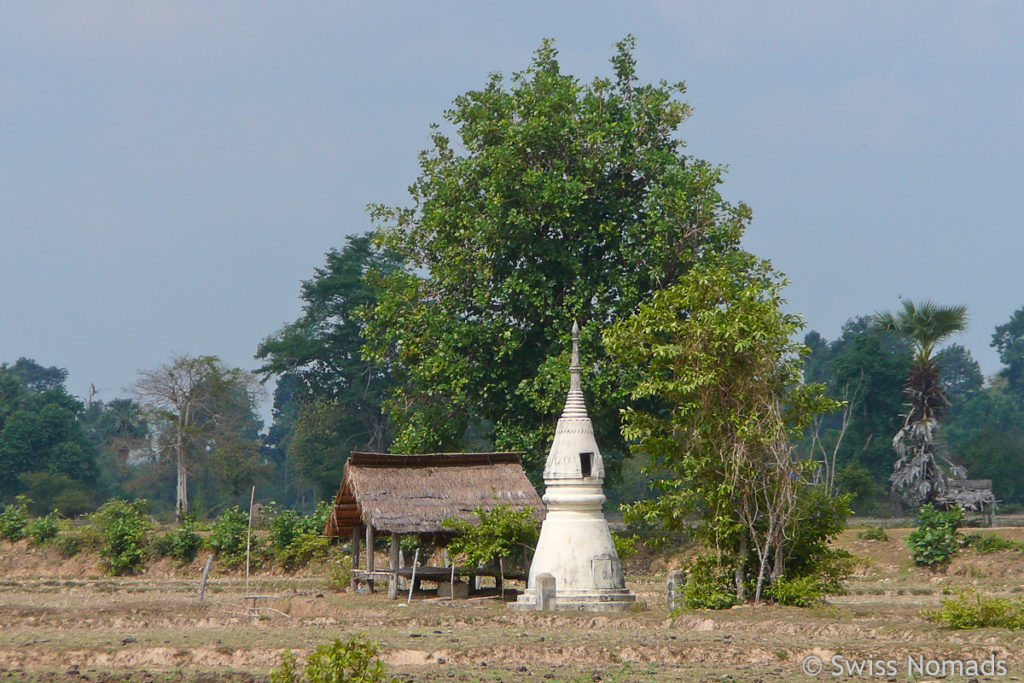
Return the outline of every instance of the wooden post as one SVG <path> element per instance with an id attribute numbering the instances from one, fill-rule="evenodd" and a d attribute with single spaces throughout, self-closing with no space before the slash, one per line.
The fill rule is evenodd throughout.
<path id="1" fill-rule="evenodd" d="M 245 576 L 246 580 L 246 592 L 249 593 L 250 567 L 251 539 L 252 535 L 253 507 L 254 503 L 255 485 L 253 485 L 251 493 L 250 504 L 248 519 L 246 558 L 246 572 Z"/>
<path id="2" fill-rule="evenodd" d="M 202 602 L 204 598 L 206 585 L 210 570 L 214 560 L 214 554 L 211 553 L 208 557 L 202 574 L 199 590 L 199 601 Z"/>
<path id="3" fill-rule="evenodd" d="M 366 539 L 366 571 L 370 574 L 375 571 L 374 544 L 374 530 L 371 524 L 367 524 L 365 537 Z M 371 574 L 368 578 L 368 586 L 370 594 L 374 592 L 373 578 Z"/>
<path id="4" fill-rule="evenodd" d="M 389 580 L 388 591 L 388 599 L 393 600 L 397 599 L 399 560 L 399 554 L 400 540 L 398 532 L 391 532 L 391 545 L 389 554 L 390 564 L 392 575 Z"/>
<path id="5" fill-rule="evenodd" d="M 358 524 L 354 524 L 352 532 L 351 547 L 352 569 L 358 570 L 360 557 L 360 528 Z M 358 586 L 358 582 L 353 572 L 353 576 L 351 580 L 351 587 L 355 590 Z"/>

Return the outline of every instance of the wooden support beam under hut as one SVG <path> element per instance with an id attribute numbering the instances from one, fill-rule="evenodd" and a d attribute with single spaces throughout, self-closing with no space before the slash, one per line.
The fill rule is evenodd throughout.
<path id="1" fill-rule="evenodd" d="M 453 577 L 466 578 L 470 590 L 478 577 L 485 576 L 525 579 L 526 567 L 507 570 L 483 567 L 456 573 L 454 566 L 431 566 L 425 556 L 414 568 L 410 557 L 403 558 L 399 548 L 402 536 L 413 535 L 438 545 L 446 545 L 451 536 L 441 525 L 447 517 L 476 522 L 475 511 L 480 508 L 488 510 L 503 504 L 516 509 L 532 508 L 540 524 L 544 517 L 545 506 L 523 471 L 520 453 L 449 453 L 410 455 L 352 452 L 346 463 L 340 487 L 324 530 L 325 535 L 349 539 L 352 544 L 352 586 L 366 585 L 371 592 L 375 581 L 388 581 L 389 598 L 396 599 L 400 579 L 410 582 L 430 581 L 445 586 L 452 596 L 456 594 Z M 373 547 L 376 536 L 387 534 L 392 539 L 387 569 L 375 567 Z"/>

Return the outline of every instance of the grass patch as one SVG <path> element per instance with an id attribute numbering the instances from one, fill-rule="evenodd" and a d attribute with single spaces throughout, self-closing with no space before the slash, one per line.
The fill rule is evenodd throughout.
<path id="1" fill-rule="evenodd" d="M 880 526 L 869 526 L 858 533 L 857 537 L 862 540 L 881 541 L 888 541 L 889 537 L 884 528 Z"/>
<path id="2" fill-rule="evenodd" d="M 940 610 L 922 613 L 927 617 L 957 630 L 979 628 L 1004 628 L 1014 630 L 1024 630 L 1024 600 L 998 597 L 986 597 L 973 590 L 967 590 L 950 599 L 942 600 Z"/>
<path id="3" fill-rule="evenodd" d="M 978 553 L 985 554 L 1008 550 L 1021 551 L 1024 547 L 1020 542 L 1007 539 L 991 534 L 970 534 L 964 537 L 962 543 L 965 547 L 969 547 Z"/>

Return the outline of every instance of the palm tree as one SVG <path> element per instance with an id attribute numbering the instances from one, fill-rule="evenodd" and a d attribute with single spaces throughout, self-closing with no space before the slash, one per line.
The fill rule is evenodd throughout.
<path id="1" fill-rule="evenodd" d="M 873 321 L 875 331 L 898 335 L 910 343 L 913 354 L 913 365 L 908 379 L 904 386 L 910 402 L 904 425 L 893 439 L 893 445 L 898 457 L 890 481 L 906 503 L 915 506 L 930 502 L 943 494 L 946 489 L 946 476 L 937 461 L 934 447 L 937 429 L 947 402 L 939 379 L 939 368 L 935 361 L 935 352 L 937 345 L 953 334 L 967 328 L 967 306 L 940 306 L 928 300 L 918 305 L 908 300 L 902 302 L 903 310 L 896 313 L 888 312 L 875 314 Z"/>

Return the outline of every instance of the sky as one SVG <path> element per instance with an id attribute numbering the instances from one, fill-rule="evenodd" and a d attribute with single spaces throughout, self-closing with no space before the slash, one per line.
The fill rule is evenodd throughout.
<path id="1" fill-rule="evenodd" d="M 543 38 L 555 39 L 563 70 L 585 81 L 610 75 L 611 46 L 630 32 L 637 38 L 638 72 L 644 81 L 685 81 L 694 116 L 679 129 L 690 154 L 728 167 L 724 197 L 749 204 L 755 214 L 743 244 L 788 275 L 788 307 L 830 340 L 850 317 L 898 307 L 901 298 L 968 305 L 971 328 L 954 340 L 970 349 L 987 376 L 1000 368 L 990 335 L 1024 304 L 1024 225 L 1020 208 L 1024 146 L 1024 2 L 974 2 L 476 2 L 20 2 L 0 0 L 0 362 L 26 357 L 68 369 L 71 393 L 107 400 L 123 395 L 141 369 L 154 368 L 175 354 L 216 354 L 231 365 L 254 369 L 257 343 L 300 314 L 299 286 L 347 236 L 369 230 L 368 203 L 404 204 L 430 129 L 457 95 L 483 86 L 489 73 L 522 71 Z"/>

